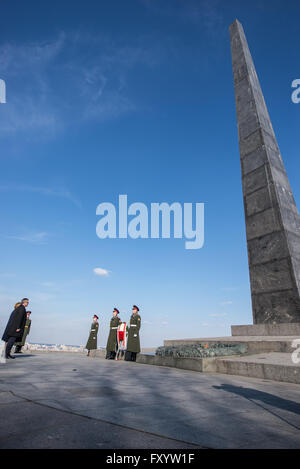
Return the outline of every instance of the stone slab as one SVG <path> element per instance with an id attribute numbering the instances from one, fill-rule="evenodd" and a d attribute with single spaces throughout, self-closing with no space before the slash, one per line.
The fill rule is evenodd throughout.
<path id="1" fill-rule="evenodd" d="M 217 372 L 221 373 L 251 377 L 291 383 L 300 384 L 300 364 L 296 364 L 292 362 L 291 354 L 274 352 L 274 353 L 259 354 L 246 357 L 229 357 L 216 359 L 216 364 Z M 299 415 L 300 413 L 300 405 L 299 407 Z"/>
<path id="2" fill-rule="evenodd" d="M 196 358 L 180 358 L 139 355 L 137 361 L 144 364 L 177 368 L 199 372 L 212 373 L 220 373 L 258 378 L 300 384 L 300 364 L 294 364 L 292 360 L 292 353 L 269 352 L 262 354 L 246 355 L 227 357 L 220 357 L 204 359 Z"/>
<path id="3" fill-rule="evenodd" d="M 99 358 L 105 358 L 106 354 L 106 350 L 102 349 L 98 349 L 96 350 L 91 350 L 90 353 L 90 357 L 94 358 L 98 357 Z"/>
<path id="4" fill-rule="evenodd" d="M 248 335 L 248 336 L 240 334 L 241 335 L 230 337 L 204 338 L 178 339 L 174 340 L 164 340 L 164 346 L 172 346 L 196 343 L 206 344 L 213 343 L 230 343 L 235 344 L 237 343 L 246 345 L 247 349 L 247 354 L 250 354 L 262 352 L 274 352 L 291 353 L 295 350 L 292 346 L 294 340 L 299 338 L 300 336 L 289 336 L 285 337 L 275 336 L 254 336 Z"/>
<path id="5" fill-rule="evenodd" d="M 265 324 L 243 325 L 236 325 L 231 327 L 232 337 L 255 336 L 261 336 L 278 337 L 280 336 L 284 338 L 290 336 L 294 338 L 300 338 L 300 323 L 289 323 L 285 324 Z"/>
<path id="6" fill-rule="evenodd" d="M 288 382 L 296 384 L 300 384 L 300 364 L 294 364 L 292 361 L 292 353 L 268 352 L 268 353 L 243 356 L 225 357 L 210 358 L 206 359 L 194 358 L 178 358 L 154 356 L 139 354 L 137 359 L 138 363 L 175 368 L 199 372 L 212 373 L 221 373 L 266 379 L 277 381 Z"/>
<path id="7" fill-rule="evenodd" d="M 216 372 L 215 359 L 213 358 L 184 358 L 164 357 L 147 354 L 137 354 L 137 362 L 140 363 L 159 366 L 172 367 L 187 370 L 202 372 Z"/>

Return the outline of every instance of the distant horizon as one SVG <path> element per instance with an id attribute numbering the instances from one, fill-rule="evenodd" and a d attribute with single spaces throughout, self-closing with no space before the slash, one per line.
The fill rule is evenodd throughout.
<path id="1" fill-rule="evenodd" d="M 83 345 L 66 344 L 62 343 L 51 344 L 34 342 L 33 342 L 26 342 L 27 344 L 32 345 L 50 346 L 62 346 L 71 347 L 82 348 L 82 346 L 85 350 L 85 346 Z M 97 349 L 106 349 L 106 347 L 102 346 L 97 346 Z M 158 348 L 154 346 L 152 347 L 141 347 L 145 349 L 150 348 Z"/>

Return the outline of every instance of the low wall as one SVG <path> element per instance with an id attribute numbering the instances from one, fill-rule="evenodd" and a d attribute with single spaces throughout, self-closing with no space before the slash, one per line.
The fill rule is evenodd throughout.
<path id="1" fill-rule="evenodd" d="M 151 354 L 138 353 L 136 362 L 143 364 L 159 366 L 171 367 L 193 371 L 204 372 L 216 372 L 215 358 L 184 358 L 162 357 Z M 101 350 L 92 350 L 89 355 L 93 358 L 105 358 L 106 354 L 106 350 Z"/>
<path id="2" fill-rule="evenodd" d="M 164 357 L 152 355 L 142 354 L 137 354 L 137 362 L 139 363 L 159 366 L 172 367 L 188 370 L 202 372 L 216 372 L 216 367 L 215 358 L 184 358 Z"/>

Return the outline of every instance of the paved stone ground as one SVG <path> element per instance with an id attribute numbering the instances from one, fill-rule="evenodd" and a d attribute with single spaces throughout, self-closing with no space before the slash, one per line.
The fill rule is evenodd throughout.
<path id="1" fill-rule="evenodd" d="M 121 361 L 108 361 L 97 358 L 89 358 L 82 354 L 44 352 L 27 355 L 19 355 L 16 359 L 0 365 L 0 448 L 192 448 L 300 448 L 300 389 L 298 385 L 248 378 L 216 374 L 207 374 Z"/>

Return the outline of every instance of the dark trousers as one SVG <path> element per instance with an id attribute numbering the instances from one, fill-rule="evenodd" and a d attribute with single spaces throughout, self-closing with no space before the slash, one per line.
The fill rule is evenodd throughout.
<path id="1" fill-rule="evenodd" d="M 11 350 L 16 340 L 16 337 L 9 337 L 9 338 L 6 345 L 6 356 L 9 356 L 11 352 Z"/>
<path id="2" fill-rule="evenodd" d="M 115 359 L 116 353 L 115 351 L 107 351 L 106 358 L 107 359 Z"/>
<path id="3" fill-rule="evenodd" d="M 136 361 L 136 357 L 137 353 L 128 351 L 126 351 L 125 356 L 125 361 L 134 361 L 134 362 Z"/>
<path id="4" fill-rule="evenodd" d="M 22 346 L 18 345 L 16 345 L 15 348 L 15 353 L 21 353 Z"/>

